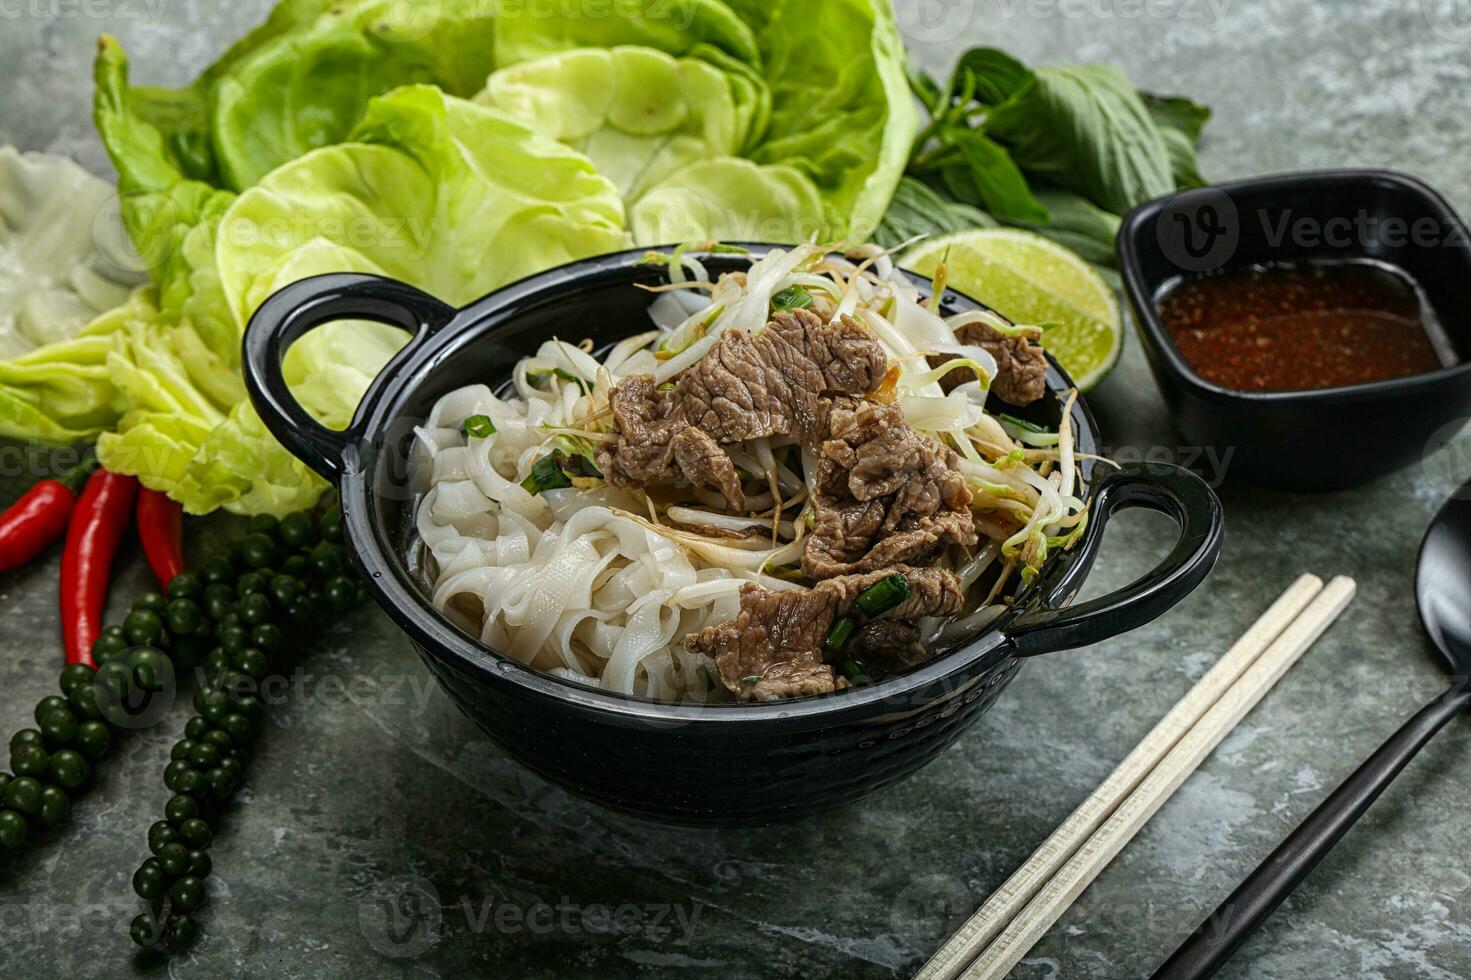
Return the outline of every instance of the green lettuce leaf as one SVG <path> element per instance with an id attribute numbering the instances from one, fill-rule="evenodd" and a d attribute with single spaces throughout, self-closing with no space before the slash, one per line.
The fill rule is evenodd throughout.
<path id="1" fill-rule="evenodd" d="M 214 261 L 222 301 L 233 321 L 243 324 L 267 296 L 294 281 L 328 271 L 361 271 L 396 276 L 458 306 L 525 275 L 565 262 L 629 246 L 617 189 L 586 158 L 500 112 L 421 85 L 406 87 L 373 100 L 346 142 L 311 152 L 280 167 L 237 198 L 218 224 Z M 99 458 L 112 470 L 137 474 L 146 485 L 168 492 L 194 514 L 221 508 L 240 513 L 284 513 L 311 503 L 325 484 L 275 442 L 239 390 L 236 371 L 209 353 L 188 322 L 172 327 L 160 323 L 135 325 L 108 364 L 131 408 L 113 433 L 99 440 Z M 302 405 L 327 426 L 346 427 L 366 386 L 408 338 L 390 326 L 344 321 L 323 326 L 292 346 L 284 365 L 285 378 Z"/>
<path id="2" fill-rule="evenodd" d="M 684 166 L 706 159 L 740 154 L 758 134 L 752 129 L 764 115 L 755 103 L 767 97 L 758 77 L 726 71 L 698 57 L 678 58 L 653 48 L 622 46 L 610 49 L 577 49 L 495 71 L 478 101 L 500 109 L 586 155 L 613 182 L 627 201 L 636 201 L 653 186 Z"/>
<path id="3" fill-rule="evenodd" d="M 132 293 L 147 275 L 127 244 L 114 188 L 64 157 L 23 153 L 0 146 L 0 435 L 52 445 L 82 441 L 115 422 L 121 406 L 107 376 L 105 359 L 121 320 L 116 311 L 133 303 Z"/>
<path id="4" fill-rule="evenodd" d="M 759 29 L 758 40 L 773 103 L 771 121 L 761 145 L 748 155 L 757 163 L 789 165 L 805 174 L 817 187 L 827 215 L 828 237 L 864 239 L 876 230 L 902 176 L 918 126 L 918 114 L 909 91 L 904 48 L 889 0 L 831 0 L 819 4 L 795 0 L 773 0 L 757 13 L 755 3 L 740 3 L 737 9 Z"/>
<path id="5" fill-rule="evenodd" d="M 697 55 L 708 58 L 711 49 L 750 66 L 761 63 L 754 33 L 726 4 L 717 0 L 559 0 L 555 4 L 505 0 L 496 21 L 495 54 L 499 66 L 508 66 L 580 48 L 609 48 L 626 45 L 657 49 L 675 56 Z"/>

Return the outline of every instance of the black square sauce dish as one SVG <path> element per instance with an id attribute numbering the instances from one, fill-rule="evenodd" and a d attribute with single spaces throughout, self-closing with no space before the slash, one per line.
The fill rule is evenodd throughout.
<path id="1" fill-rule="evenodd" d="M 1463 222 L 1439 194 L 1415 178 L 1384 171 L 1330 171 L 1257 178 L 1192 190 L 1141 205 L 1124 220 L 1117 245 L 1124 284 L 1147 357 L 1176 425 L 1191 444 L 1214 449 L 1229 459 L 1228 472 L 1268 486 L 1299 491 L 1330 491 L 1357 486 L 1417 462 L 1455 436 L 1471 413 L 1471 238 Z"/>

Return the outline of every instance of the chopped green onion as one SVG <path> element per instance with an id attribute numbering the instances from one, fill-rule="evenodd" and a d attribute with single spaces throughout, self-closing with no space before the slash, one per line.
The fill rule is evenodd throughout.
<path id="1" fill-rule="evenodd" d="M 739 246 L 716 242 L 711 244 L 706 251 L 715 254 L 751 254 L 749 249 Z"/>
<path id="2" fill-rule="evenodd" d="M 696 672 L 704 682 L 706 693 L 713 692 L 716 688 L 715 683 L 707 667 L 703 662 L 697 665 Z"/>
<path id="3" fill-rule="evenodd" d="M 551 489 L 569 488 L 573 485 L 561 466 L 556 452 L 540 459 L 534 464 L 531 475 L 520 485 L 530 493 L 539 494 Z"/>
<path id="4" fill-rule="evenodd" d="M 669 256 L 664 253 L 656 251 L 648 251 L 633 264 L 640 266 L 666 266 L 669 261 Z"/>
<path id="5" fill-rule="evenodd" d="M 873 682 L 864 671 L 861 665 L 852 657 L 845 657 L 837 663 L 838 670 L 855 686 L 865 686 Z"/>
<path id="6" fill-rule="evenodd" d="M 749 675 L 741 678 L 741 683 L 747 686 L 751 686 L 759 683 L 762 679 L 760 675 Z"/>
<path id="7" fill-rule="evenodd" d="M 485 415 L 473 415 L 466 418 L 462 424 L 462 433 L 477 438 L 488 438 L 496 433 L 496 429 L 491 419 Z"/>
<path id="8" fill-rule="evenodd" d="M 1034 422 L 1029 422 L 1025 419 L 1020 419 L 1013 415 L 1008 415 L 1004 412 L 996 412 L 997 421 L 1004 422 L 1008 425 L 1013 425 L 1025 432 L 1045 433 L 1047 436 L 1053 434 Z"/>
<path id="9" fill-rule="evenodd" d="M 571 382 L 586 383 L 581 377 L 563 368 L 557 367 L 548 369 L 544 368 L 528 370 L 528 376 L 534 379 L 542 378 L 554 375 L 563 380 Z"/>
<path id="10" fill-rule="evenodd" d="M 904 575 L 897 573 L 883 579 L 861 592 L 855 599 L 855 605 L 867 618 L 874 618 L 895 608 L 911 596 L 911 588 Z"/>
<path id="11" fill-rule="evenodd" d="M 834 623 L 825 641 L 825 649 L 835 653 L 840 651 L 847 642 L 857 625 L 855 619 L 850 616 L 844 616 Z"/>
<path id="12" fill-rule="evenodd" d="M 671 381 L 660 384 L 657 388 L 658 391 L 665 392 L 676 390 L 677 384 Z"/>
<path id="13" fill-rule="evenodd" d="M 771 313 L 810 308 L 813 303 L 813 297 L 808 290 L 798 285 L 793 285 L 776 293 L 771 300 Z"/>

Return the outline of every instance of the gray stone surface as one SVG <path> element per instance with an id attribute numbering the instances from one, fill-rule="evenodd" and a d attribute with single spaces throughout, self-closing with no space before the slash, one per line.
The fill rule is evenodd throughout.
<path id="1" fill-rule="evenodd" d="M 909 975 L 1107 773 L 1300 570 L 1357 576 L 1362 591 L 1346 616 L 1223 745 L 1034 950 L 1015 975 L 1024 978 L 1145 976 L 1274 844 L 1441 684 L 1441 671 L 1417 625 L 1410 593 L 1416 543 L 1454 475 L 1471 476 L 1471 439 L 1416 468 L 1356 492 L 1307 498 L 1228 484 L 1229 541 L 1218 571 L 1196 595 L 1155 625 L 1097 648 L 1031 663 L 990 715 L 920 775 L 864 803 L 783 829 L 725 832 L 670 830 L 602 812 L 522 771 L 455 713 L 385 616 L 367 611 L 333 629 L 281 706 L 217 842 L 205 939 L 171 966 L 132 953 L 125 925 L 137 908 L 127 883 L 166 795 L 159 777 L 182 716 L 130 739 L 54 843 L 0 862 L 0 971 L 8 976 L 239 975 L 898 977 Z M 941 70 L 969 43 L 997 44 L 1030 61 L 1113 60 L 1149 89 L 1188 93 L 1215 106 L 1202 166 L 1215 178 L 1358 163 L 1403 169 L 1430 180 L 1465 212 L 1471 205 L 1464 151 L 1471 86 L 1471 28 L 1434 3 L 1189 0 L 929 0 L 900 6 L 917 60 Z M 1471 976 L 1471 817 L 1465 805 L 1471 726 L 1456 723 L 1442 735 L 1222 975 L 1232 978 Z M 265 0 L 191 4 L 177 0 L 0 0 L 0 142 L 73 153 L 96 170 L 104 166 L 89 125 L 89 59 L 97 32 L 121 35 L 144 82 L 180 83 L 266 12 Z M 60 664 L 53 555 L 0 581 L 0 732 L 24 727 Z M 1091 400 L 1120 451 L 1178 445 L 1137 349 L 1131 345 L 1119 370 Z M 1161 523 L 1133 516 L 1114 525 L 1092 587 L 1100 591 L 1136 576 L 1163 550 Z M 427 915 L 394 946 L 381 902 L 428 894 Z M 4 446 L 3 501 L 18 495 L 31 469 L 17 446 Z M 130 551 L 116 593 L 131 596 L 148 582 L 140 556 Z M 195 546 L 229 529 L 227 520 L 190 525 Z M 542 902 L 554 906 L 550 919 L 515 917 Z M 620 928 L 599 917 L 626 904 Z"/>

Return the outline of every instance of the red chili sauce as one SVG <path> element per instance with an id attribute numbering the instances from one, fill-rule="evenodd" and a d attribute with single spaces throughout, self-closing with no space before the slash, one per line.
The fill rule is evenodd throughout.
<path id="1" fill-rule="evenodd" d="M 1372 261 L 1257 266 L 1226 274 L 1184 279 L 1169 288 L 1157 300 L 1158 313 L 1185 360 L 1206 380 L 1227 388 L 1258 392 L 1320 389 L 1392 379 L 1433 371 L 1454 364 L 1455 358 L 1414 281 L 1398 270 Z"/>

